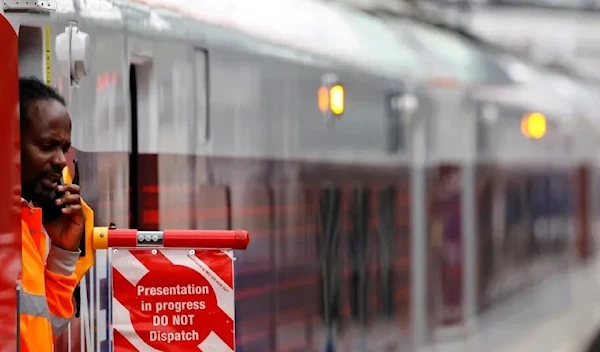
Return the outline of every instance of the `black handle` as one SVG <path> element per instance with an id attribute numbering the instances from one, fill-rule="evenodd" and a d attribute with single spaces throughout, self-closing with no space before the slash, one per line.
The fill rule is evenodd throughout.
<path id="1" fill-rule="evenodd" d="M 74 170 L 75 174 L 73 178 L 72 183 L 73 184 L 79 185 L 80 181 L 79 172 L 78 162 L 77 159 L 75 159 L 73 160 L 74 166 Z"/>
<path id="2" fill-rule="evenodd" d="M 77 285 L 75 289 L 73 294 L 75 301 L 75 317 L 78 318 L 80 317 L 81 301 L 81 294 L 86 294 L 81 292 L 80 285 Z M 78 161 L 75 158 L 73 161 L 75 174 L 73 178 L 72 183 L 78 185 L 80 184 Z M 80 256 L 85 256 L 85 236 L 86 230 L 84 224 L 84 233 L 82 236 L 79 247 L 81 251 Z M 84 276 L 83 280 L 87 279 Z"/>

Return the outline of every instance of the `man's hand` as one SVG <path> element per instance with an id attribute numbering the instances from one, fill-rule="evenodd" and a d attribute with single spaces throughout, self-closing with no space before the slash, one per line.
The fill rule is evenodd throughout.
<path id="1" fill-rule="evenodd" d="M 56 221 L 45 225 L 46 230 L 53 244 L 59 248 L 71 251 L 78 251 L 85 224 L 85 216 L 82 208 L 80 194 L 80 187 L 74 184 L 58 185 L 58 191 L 66 193 L 55 201 L 58 206 L 65 206 L 61 209 L 62 215 Z"/>

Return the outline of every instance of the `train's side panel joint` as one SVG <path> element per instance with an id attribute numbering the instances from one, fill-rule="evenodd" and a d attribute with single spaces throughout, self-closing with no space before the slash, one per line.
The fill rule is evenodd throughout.
<path id="1" fill-rule="evenodd" d="M 56 5 L 55 0 L 30 0 L 26 1 L 20 0 L 3 0 L 2 2 L 3 8 L 5 12 L 25 12 L 44 13 L 48 13 L 56 11 Z"/>

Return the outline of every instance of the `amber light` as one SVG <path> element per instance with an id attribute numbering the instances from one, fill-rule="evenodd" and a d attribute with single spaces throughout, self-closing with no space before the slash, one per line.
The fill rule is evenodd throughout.
<path id="1" fill-rule="evenodd" d="M 544 115 L 536 112 L 537 113 L 526 114 L 521 120 L 521 131 L 523 135 L 529 138 L 536 139 L 540 139 L 544 137 L 547 131 L 547 123 L 546 119 Z"/>
<path id="2" fill-rule="evenodd" d="M 344 112 L 345 106 L 344 86 L 338 84 L 334 86 L 330 89 L 330 99 L 329 103 L 331 111 L 336 115 L 340 115 Z"/>
<path id="3" fill-rule="evenodd" d="M 321 86 L 318 90 L 318 108 L 321 112 L 326 113 L 329 108 L 329 91 L 327 87 Z"/>

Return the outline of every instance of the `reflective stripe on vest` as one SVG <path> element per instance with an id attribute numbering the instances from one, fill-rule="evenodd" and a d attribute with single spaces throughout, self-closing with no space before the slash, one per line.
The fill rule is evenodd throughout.
<path id="1" fill-rule="evenodd" d="M 50 314 L 47 301 L 45 296 L 27 293 L 20 289 L 19 294 L 19 313 L 22 314 L 34 317 L 40 317 L 49 320 L 52 328 L 52 332 L 54 336 L 59 336 L 64 329 L 69 323 L 70 319 L 61 318 Z"/>

